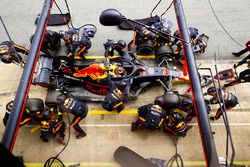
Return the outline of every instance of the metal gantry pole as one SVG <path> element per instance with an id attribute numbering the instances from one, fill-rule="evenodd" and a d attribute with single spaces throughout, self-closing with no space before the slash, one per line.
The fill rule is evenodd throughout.
<path id="1" fill-rule="evenodd" d="M 54 0 L 45 0 L 41 13 L 38 25 L 37 26 L 30 50 L 30 54 L 28 56 L 27 62 L 25 65 L 23 73 L 21 79 L 19 83 L 18 89 L 15 97 L 14 102 L 13 108 L 11 113 L 6 127 L 2 138 L 2 143 L 5 147 L 7 149 L 11 152 L 12 152 L 15 142 L 15 140 L 17 136 L 20 121 L 25 108 L 27 99 L 35 69 L 37 60 L 39 56 L 44 34 L 47 26 L 48 20 L 50 13 Z"/>
<path id="2" fill-rule="evenodd" d="M 188 31 L 183 8 L 181 1 L 182 0 L 174 0 L 174 5 L 177 19 L 180 36 L 185 42 L 182 42 L 185 58 L 187 63 L 189 78 L 190 76 L 190 85 L 192 92 L 194 100 L 194 106 L 197 116 L 200 134 L 202 142 L 204 155 L 206 162 L 206 166 L 211 167 L 219 167 L 219 162 L 217 153 L 215 145 L 211 128 L 208 118 L 208 116 L 202 91 L 196 63 L 194 57 L 194 55 L 191 44 L 191 40 Z"/>

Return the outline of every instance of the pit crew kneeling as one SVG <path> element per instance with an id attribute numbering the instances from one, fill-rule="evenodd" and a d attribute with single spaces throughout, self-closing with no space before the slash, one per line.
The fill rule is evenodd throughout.
<path id="1" fill-rule="evenodd" d="M 49 141 L 49 139 L 51 136 L 54 137 L 59 133 L 59 137 L 57 139 L 58 142 L 62 144 L 65 144 L 64 140 L 65 134 L 65 126 L 66 126 L 62 119 L 62 115 L 59 115 L 58 119 L 51 119 L 51 116 L 49 111 L 44 111 L 42 114 L 42 118 L 40 126 L 41 128 L 41 133 L 40 137 L 42 141 L 47 142 Z"/>
<path id="2" fill-rule="evenodd" d="M 160 130 L 162 126 L 165 132 L 169 132 L 173 135 L 182 137 L 186 136 L 187 131 L 193 127 L 189 125 L 188 127 L 187 122 L 183 116 L 179 113 L 175 112 L 164 113 L 166 112 L 158 105 L 150 104 L 142 106 L 138 110 L 138 117 L 136 121 L 131 123 L 131 131 L 133 131 L 139 126 L 145 127 L 147 129 L 156 130 Z"/>
<path id="3" fill-rule="evenodd" d="M 176 112 L 171 112 L 167 113 L 164 119 L 163 127 L 163 131 L 166 132 L 168 132 L 175 136 L 181 137 L 185 137 L 187 133 L 188 130 L 192 128 L 192 126 L 188 126 L 187 123 L 187 122 L 183 116 L 180 113 Z"/>
<path id="4" fill-rule="evenodd" d="M 131 131 L 133 131 L 140 125 L 148 129 L 154 130 L 159 129 L 159 131 L 163 122 L 164 112 L 162 109 L 159 105 L 147 104 L 149 105 L 145 105 L 139 108 L 138 109 L 138 117 L 136 121 L 131 123 Z"/>
<path id="5" fill-rule="evenodd" d="M 104 100 L 102 104 L 102 106 L 105 110 L 110 111 L 117 111 L 119 114 L 124 108 L 124 104 L 123 102 L 125 94 L 124 93 L 127 86 L 127 83 L 125 82 L 117 82 L 117 83 L 111 80 L 110 81 L 110 90 L 108 94 L 106 95 Z"/>

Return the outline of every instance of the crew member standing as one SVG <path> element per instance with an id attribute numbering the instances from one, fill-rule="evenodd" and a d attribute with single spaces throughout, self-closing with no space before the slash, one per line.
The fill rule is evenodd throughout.
<path id="1" fill-rule="evenodd" d="M 63 92 L 63 93 L 57 96 L 57 100 L 59 103 L 60 107 L 63 112 L 68 112 L 74 115 L 74 117 L 72 121 L 71 120 L 71 125 L 76 131 L 77 132 L 76 137 L 77 138 L 79 139 L 86 136 L 86 134 L 83 129 L 79 126 L 79 122 L 88 115 L 88 108 L 85 102 L 79 100 L 74 96 L 71 94 L 67 92 Z"/>

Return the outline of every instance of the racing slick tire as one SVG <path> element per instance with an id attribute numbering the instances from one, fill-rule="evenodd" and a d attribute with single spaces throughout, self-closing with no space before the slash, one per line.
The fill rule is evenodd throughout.
<path id="1" fill-rule="evenodd" d="M 155 54 L 155 58 L 158 63 L 160 63 L 162 60 L 167 59 L 167 60 L 171 59 L 173 60 L 175 56 L 173 50 L 171 46 L 160 46 L 160 47 L 156 49 Z"/>
<path id="2" fill-rule="evenodd" d="M 37 113 L 38 111 L 43 112 L 44 110 L 44 103 L 42 99 L 36 98 L 30 98 L 27 100 L 26 107 L 30 112 L 32 112 Z M 6 126 L 8 121 L 9 117 L 11 111 L 8 111 L 7 108 L 10 108 L 7 106 L 12 105 L 13 108 L 13 105 L 14 101 L 11 101 L 7 103 L 6 107 L 6 112 L 4 116 L 3 121 L 4 126 Z"/>
<path id="3" fill-rule="evenodd" d="M 136 47 L 137 53 L 143 55 L 147 55 L 151 54 L 154 50 L 154 45 L 152 41 L 150 40 L 146 40 L 145 42 L 141 43 Z"/>
<path id="4" fill-rule="evenodd" d="M 45 105 L 48 106 L 58 106 L 59 104 L 56 99 L 58 98 L 56 97 L 60 94 L 61 94 L 59 90 L 53 89 L 49 89 L 51 90 L 48 90 L 45 100 Z"/>
<path id="5" fill-rule="evenodd" d="M 164 103 L 165 104 L 168 106 L 175 106 L 180 104 L 181 102 L 181 100 L 179 96 L 176 92 L 166 92 L 163 97 Z"/>
<path id="6" fill-rule="evenodd" d="M 42 99 L 38 98 L 30 98 L 27 100 L 26 107 L 30 112 L 35 112 L 35 113 L 39 111 L 42 112 L 44 111 L 44 103 Z"/>

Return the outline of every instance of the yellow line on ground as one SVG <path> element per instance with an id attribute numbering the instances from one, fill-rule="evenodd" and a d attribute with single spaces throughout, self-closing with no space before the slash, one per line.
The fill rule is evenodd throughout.
<path id="1" fill-rule="evenodd" d="M 30 133 L 33 133 L 39 129 L 40 129 L 40 125 L 38 125 L 34 127 L 30 130 Z"/>
<path id="2" fill-rule="evenodd" d="M 249 166 L 250 165 L 250 161 L 234 161 L 234 164 L 237 165 L 246 165 L 244 166 L 248 165 Z"/>
<path id="3" fill-rule="evenodd" d="M 206 166 L 206 162 L 204 161 L 185 161 L 184 164 L 184 166 Z M 173 164 L 178 165 L 176 163 Z"/>
<path id="4" fill-rule="evenodd" d="M 114 162 L 82 162 L 81 161 L 80 166 L 91 167 L 100 167 L 98 166 L 103 167 L 119 167 L 120 165 L 118 163 Z"/>
<path id="5" fill-rule="evenodd" d="M 184 161 L 184 166 L 205 166 L 206 164 L 206 162 L 204 161 Z M 232 164 L 237 165 L 250 165 L 250 161 L 234 161 L 234 163 Z"/>
<path id="6" fill-rule="evenodd" d="M 106 114 L 104 115 L 118 114 L 116 111 L 111 111 L 111 112 L 104 110 L 90 110 L 88 114 L 93 115 L 97 115 Z M 123 115 L 132 114 L 137 114 L 137 110 L 133 109 L 129 110 L 124 110 L 119 113 L 120 114 L 125 114 Z"/>
<path id="7" fill-rule="evenodd" d="M 81 162 L 80 165 L 80 167 L 120 167 L 120 165 L 118 163 L 114 162 Z M 28 167 L 43 167 L 44 165 L 44 163 L 25 163 L 25 166 Z M 61 167 L 62 165 L 60 163 L 56 162 L 51 166 L 56 167 Z M 68 163 L 64 163 L 65 166 L 75 165 L 78 163 L 70 163 L 66 162 Z"/>
<path id="8" fill-rule="evenodd" d="M 114 162 L 81 162 L 80 165 L 80 167 L 120 167 L 120 165 L 118 163 Z M 184 166 L 205 166 L 206 164 L 206 162 L 204 161 L 185 161 L 184 164 Z M 25 163 L 26 167 L 43 167 L 44 163 Z M 234 161 L 234 164 L 237 165 L 250 165 L 250 161 Z M 63 163 L 67 166 L 72 165 L 77 163 L 70 163 L 66 162 L 68 163 Z M 53 167 L 60 166 L 60 164 L 58 163 L 53 163 Z M 175 163 L 174 165 L 176 165 Z"/>
<path id="9" fill-rule="evenodd" d="M 137 55 L 138 58 L 143 59 L 154 59 L 155 57 L 155 55 Z M 88 59 L 104 59 L 104 56 L 100 56 L 86 55 L 85 58 Z M 114 56 L 108 58 L 111 58 L 109 59 L 121 57 L 117 55 Z"/>

